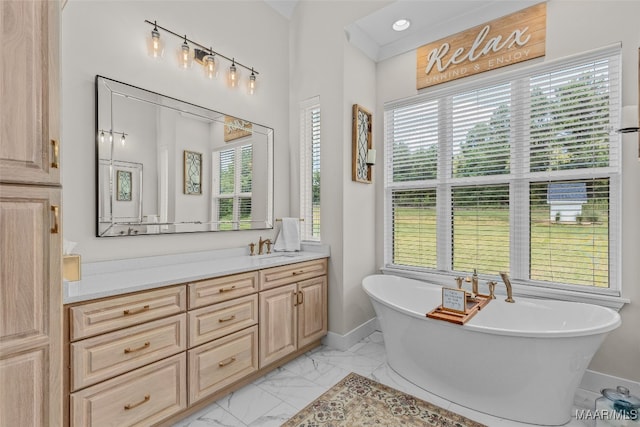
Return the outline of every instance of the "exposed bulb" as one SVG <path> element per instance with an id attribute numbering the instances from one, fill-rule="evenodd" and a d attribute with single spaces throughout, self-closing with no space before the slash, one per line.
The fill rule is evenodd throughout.
<path id="1" fill-rule="evenodd" d="M 109 143 L 113 143 L 113 131 L 109 131 Z"/>
<path id="2" fill-rule="evenodd" d="M 122 146 L 124 146 L 126 142 L 126 135 L 123 133 L 120 140 Z"/>
<path id="3" fill-rule="evenodd" d="M 248 91 L 249 95 L 254 95 L 254 94 L 256 90 L 256 76 L 252 68 L 252 72 L 250 76 L 249 75 Z"/>
<path id="4" fill-rule="evenodd" d="M 103 130 L 101 130 L 100 135 L 100 143 L 104 143 L 105 135 Z"/>
<path id="5" fill-rule="evenodd" d="M 191 62 L 190 49 L 188 44 L 187 41 L 186 34 L 184 40 L 184 41 L 180 48 L 179 55 L 179 59 L 180 67 L 186 69 L 190 67 L 191 66 Z"/>
<path id="6" fill-rule="evenodd" d="M 229 86 L 233 88 L 237 86 L 238 80 L 237 70 L 235 64 L 235 60 L 233 60 L 229 70 L 228 78 Z"/>
<path id="7" fill-rule="evenodd" d="M 210 51 L 210 55 L 206 55 L 204 59 L 205 71 L 205 75 L 210 79 L 214 79 L 215 77 L 215 61 L 214 56 L 211 50 Z"/>
<path id="8" fill-rule="evenodd" d="M 163 42 L 160 38 L 160 34 L 157 28 L 157 25 L 154 20 L 154 27 L 151 32 L 151 36 L 149 42 L 149 55 L 153 58 L 159 58 L 163 56 L 164 50 Z"/>

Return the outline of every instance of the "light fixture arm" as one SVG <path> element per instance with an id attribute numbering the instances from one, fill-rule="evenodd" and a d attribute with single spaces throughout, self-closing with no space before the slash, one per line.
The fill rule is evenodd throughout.
<path id="1" fill-rule="evenodd" d="M 210 47 L 208 47 L 193 40 L 188 39 L 186 35 L 181 35 L 166 28 L 158 24 L 154 21 L 145 20 L 144 22 L 154 27 L 154 29 L 159 29 L 168 33 L 182 40 L 200 48 L 203 51 L 210 52 L 210 54 L 218 56 L 223 58 L 230 62 L 247 70 L 252 72 L 256 75 L 260 73 L 252 67 L 247 66 L 241 63 L 236 60 L 228 57 L 214 50 Z"/>

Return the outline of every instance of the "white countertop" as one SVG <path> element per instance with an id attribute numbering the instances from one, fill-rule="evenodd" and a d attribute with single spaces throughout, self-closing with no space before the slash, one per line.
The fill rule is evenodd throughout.
<path id="1" fill-rule="evenodd" d="M 329 245 L 311 244 L 302 246 L 302 252 L 277 252 L 267 255 L 248 256 L 246 249 L 231 249 L 181 254 L 88 263 L 81 265 L 82 277 L 80 281 L 63 281 L 63 303 L 67 304 L 162 287 L 215 277 L 323 258 L 330 257 Z"/>

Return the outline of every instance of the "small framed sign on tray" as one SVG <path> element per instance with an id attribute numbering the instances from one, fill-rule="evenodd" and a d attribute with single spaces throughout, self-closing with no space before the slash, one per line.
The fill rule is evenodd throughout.
<path id="1" fill-rule="evenodd" d="M 466 313 L 466 292 L 461 289 L 455 289 L 444 287 L 442 289 L 442 310 L 449 311 L 462 314 Z"/>

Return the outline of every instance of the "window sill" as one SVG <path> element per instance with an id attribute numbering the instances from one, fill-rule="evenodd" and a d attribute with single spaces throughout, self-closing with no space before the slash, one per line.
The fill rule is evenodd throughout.
<path id="1" fill-rule="evenodd" d="M 519 296 L 537 299 L 549 299 L 594 304 L 610 308 L 619 311 L 626 304 L 632 302 L 627 298 L 617 296 L 550 288 L 538 288 L 527 285 L 519 285 L 514 282 L 513 287 L 515 297 Z M 383 274 L 388 274 L 415 279 L 444 286 L 451 286 L 454 282 L 454 274 L 424 272 L 408 268 L 394 267 L 387 266 L 380 269 Z M 482 283 L 485 279 L 481 279 L 480 290 L 481 293 L 488 293 L 488 288 Z M 497 289 L 496 295 L 505 295 L 504 289 Z M 503 284 L 499 283 L 498 288 Z"/>

